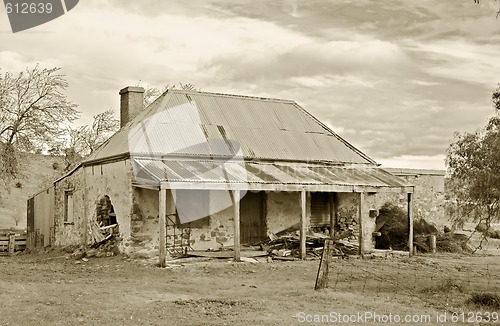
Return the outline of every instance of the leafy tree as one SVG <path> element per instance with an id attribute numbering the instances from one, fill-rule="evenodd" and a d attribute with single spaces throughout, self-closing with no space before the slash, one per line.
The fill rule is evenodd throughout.
<path id="1" fill-rule="evenodd" d="M 492 100 L 493 106 L 497 113 L 500 113 L 500 83 L 499 83 L 497 88 L 493 91 L 492 98 Z"/>
<path id="2" fill-rule="evenodd" d="M 18 174 L 19 154 L 23 152 L 39 152 L 65 132 L 64 123 L 69 123 L 78 118 L 78 112 L 75 104 L 71 103 L 63 93 L 68 86 L 64 76 L 59 74 L 60 68 L 42 69 L 37 65 L 33 68 L 28 68 L 17 75 L 7 72 L 0 78 L 0 172 L 2 180 L 12 179 Z"/>
<path id="3" fill-rule="evenodd" d="M 451 187 L 450 191 L 459 213 L 455 215 L 455 222 L 462 222 L 471 216 L 475 222 L 484 223 L 489 230 L 491 224 L 499 220 L 500 216 L 500 117 L 496 116 L 491 118 L 487 124 L 482 130 L 471 133 L 457 133 L 453 142 L 448 149 L 446 162 L 451 179 L 449 183 Z M 493 94 L 494 107 L 498 108 L 498 88 Z"/>

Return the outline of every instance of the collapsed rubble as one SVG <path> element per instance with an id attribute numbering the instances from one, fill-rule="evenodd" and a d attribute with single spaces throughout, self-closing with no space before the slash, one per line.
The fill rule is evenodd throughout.
<path id="1" fill-rule="evenodd" d="M 291 259 L 300 257 L 300 232 L 297 230 L 286 230 L 275 235 L 271 234 L 268 240 L 264 241 L 259 244 L 261 250 L 267 251 L 273 258 L 284 260 L 287 260 L 286 257 L 290 257 Z M 357 255 L 359 252 L 359 245 L 358 240 L 354 235 L 352 231 L 346 231 L 335 237 L 334 238 L 333 256 L 346 257 L 350 255 Z M 310 257 L 320 257 L 322 252 L 325 240 L 330 238 L 329 233 L 314 232 L 314 229 L 309 229 L 306 234 L 306 255 Z"/>

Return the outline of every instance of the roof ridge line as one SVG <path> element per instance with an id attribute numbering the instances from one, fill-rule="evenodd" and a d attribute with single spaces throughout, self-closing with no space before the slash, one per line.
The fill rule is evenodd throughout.
<path id="1" fill-rule="evenodd" d="M 240 98 L 260 100 L 260 101 L 264 100 L 269 101 L 285 103 L 297 103 L 293 100 L 283 99 L 268 97 L 264 97 L 254 96 L 235 94 L 231 94 L 215 92 L 196 91 L 186 90 L 172 89 L 168 89 L 161 95 L 159 97 L 169 92 L 172 92 L 184 94 L 210 95 L 214 96 L 213 95 L 221 97 Z"/>

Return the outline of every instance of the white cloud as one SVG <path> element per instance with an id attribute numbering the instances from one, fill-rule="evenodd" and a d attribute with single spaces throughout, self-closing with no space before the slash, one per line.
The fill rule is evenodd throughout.
<path id="1" fill-rule="evenodd" d="M 498 74 L 500 70 L 500 60 L 493 59 L 500 53 L 500 42 L 494 42 L 491 44 L 478 44 L 463 38 L 455 38 L 457 39 L 427 41 L 411 45 L 416 47 L 416 51 L 420 51 L 422 56 L 427 63 L 423 68 L 429 75 L 460 80 L 469 83 L 475 83 L 490 87 L 496 83 L 499 79 Z"/>
<path id="2" fill-rule="evenodd" d="M 500 26 L 495 18 L 494 6 L 467 2 L 424 0 L 416 2 L 382 0 L 376 3 L 372 1 L 353 1 L 349 3 L 287 0 L 282 2 L 262 2 L 213 0 L 184 2 L 117 0 L 85 0 L 66 15 L 33 30 L 14 34 L 0 32 L 0 65 L 2 72 L 21 69 L 37 63 L 47 66 L 61 66 L 70 84 L 68 94 L 71 100 L 79 104 L 85 120 L 104 110 L 119 107 L 118 89 L 128 85 L 159 86 L 181 82 L 194 84 L 203 90 L 292 99 L 369 155 L 406 164 L 423 164 L 443 155 L 454 130 L 470 130 L 481 126 L 491 114 L 489 96 L 499 80 Z M 10 29 L 5 20 L 0 22 L 0 29 Z"/>
<path id="3" fill-rule="evenodd" d="M 411 168 L 432 169 L 445 170 L 445 155 L 439 155 L 432 156 L 422 155 L 419 156 L 409 155 L 396 156 L 398 157 L 376 159 L 377 163 L 381 165 L 382 168 Z"/>

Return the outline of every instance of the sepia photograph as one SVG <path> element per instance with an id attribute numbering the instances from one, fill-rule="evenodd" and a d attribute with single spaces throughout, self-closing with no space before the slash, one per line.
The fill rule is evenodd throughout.
<path id="1" fill-rule="evenodd" d="M 500 325 L 500 0 L 260 0 L 4 0 L 0 2 L 0 325 L 319 325 Z"/>

